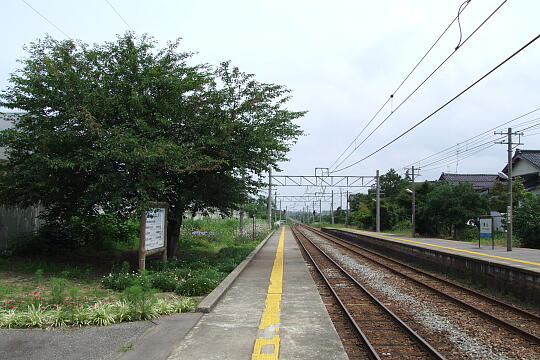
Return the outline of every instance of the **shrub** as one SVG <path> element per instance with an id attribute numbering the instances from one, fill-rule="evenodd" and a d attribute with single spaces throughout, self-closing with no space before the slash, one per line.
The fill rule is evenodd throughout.
<path id="1" fill-rule="evenodd" d="M 173 271 L 168 270 L 170 271 L 156 272 L 149 275 L 151 283 L 152 288 L 158 289 L 164 292 L 173 292 L 180 281 L 184 280 L 184 278 L 179 276 Z"/>
<path id="2" fill-rule="evenodd" d="M 515 209 L 513 218 L 514 224 L 513 229 L 517 237 L 520 239 L 522 246 L 532 248 L 540 248 L 540 195 L 536 194 L 528 194 L 521 205 Z"/>
<path id="3" fill-rule="evenodd" d="M 175 290 L 175 293 L 185 296 L 200 296 L 208 294 L 210 292 L 218 285 L 219 281 L 205 276 L 198 276 L 186 280 L 178 284 Z"/>
<path id="4" fill-rule="evenodd" d="M 143 276 L 138 280 L 143 285 L 134 285 L 127 288 L 122 295 L 122 299 L 130 306 L 130 318 L 133 320 L 144 320 L 154 318 L 158 315 L 154 306 L 157 300 L 154 296 L 155 290 L 148 287 L 148 279 Z"/>
<path id="5" fill-rule="evenodd" d="M 135 272 L 127 273 L 121 272 L 123 273 L 112 273 L 102 278 L 101 283 L 103 287 L 114 290 L 118 291 L 122 291 L 135 283 L 139 276 L 139 274 Z"/>
<path id="6" fill-rule="evenodd" d="M 463 240 L 466 241 L 473 242 L 478 241 L 479 237 L 479 230 L 477 227 L 473 226 L 467 225 L 463 231 L 462 236 Z"/>

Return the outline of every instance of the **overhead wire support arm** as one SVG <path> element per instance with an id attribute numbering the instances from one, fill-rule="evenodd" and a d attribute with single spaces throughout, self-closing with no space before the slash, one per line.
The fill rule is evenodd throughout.
<path id="1" fill-rule="evenodd" d="M 317 187 L 321 186 L 328 187 L 350 187 L 354 188 L 363 187 L 370 187 L 370 185 L 374 180 L 375 176 L 302 176 L 280 175 L 271 175 L 273 181 L 272 186 L 310 186 Z"/>

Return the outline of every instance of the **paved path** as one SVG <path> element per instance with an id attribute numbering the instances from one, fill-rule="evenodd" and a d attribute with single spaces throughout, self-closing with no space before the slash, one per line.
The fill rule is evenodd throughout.
<path id="1" fill-rule="evenodd" d="M 197 313 L 186 313 L 167 316 L 151 321 L 143 321 L 117 324 L 112 326 L 62 330 L 58 329 L 46 330 L 0 330 L 0 360 L 62 360 L 131 359 L 144 359 L 153 360 L 166 359 L 178 343 L 200 318 L 203 314 Z M 121 347 L 127 347 L 131 349 L 122 353 Z"/>
<path id="2" fill-rule="evenodd" d="M 327 360 L 348 358 L 344 350 L 290 230 L 286 228 L 275 233 L 238 278 L 211 313 L 205 314 L 201 320 L 188 334 L 169 358 L 171 360 L 277 359 L 277 355 L 283 359 L 322 359 Z M 283 234 L 283 261 L 280 271 L 279 238 Z M 279 289 L 280 274 L 283 278 Z M 259 356 L 258 350 L 266 356 Z M 272 284 L 268 281 L 272 275 Z M 261 345 L 259 349 L 254 346 Z"/>

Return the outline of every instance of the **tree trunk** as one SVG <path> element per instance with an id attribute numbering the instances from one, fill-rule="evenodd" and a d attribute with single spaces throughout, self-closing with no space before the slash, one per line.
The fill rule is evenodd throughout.
<path id="1" fill-rule="evenodd" d="M 169 260 L 175 256 L 178 249 L 180 230 L 182 223 L 183 208 L 179 209 L 172 206 L 168 214 L 167 231 L 167 253 Z"/>

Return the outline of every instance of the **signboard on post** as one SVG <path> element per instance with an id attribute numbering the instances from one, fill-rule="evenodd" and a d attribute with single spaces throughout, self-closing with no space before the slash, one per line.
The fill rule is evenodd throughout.
<path id="1" fill-rule="evenodd" d="M 167 258 L 167 227 L 168 203 L 149 203 L 149 207 L 141 214 L 140 236 L 139 259 L 139 270 L 145 270 L 145 264 L 146 256 L 161 253 L 164 263 Z"/>
<path id="2" fill-rule="evenodd" d="M 484 216 L 486 217 L 481 217 L 479 220 L 480 230 L 479 247 L 480 249 L 480 239 L 483 238 L 491 238 L 492 240 L 492 250 L 494 247 L 493 226 L 493 218 L 490 216 Z"/>

